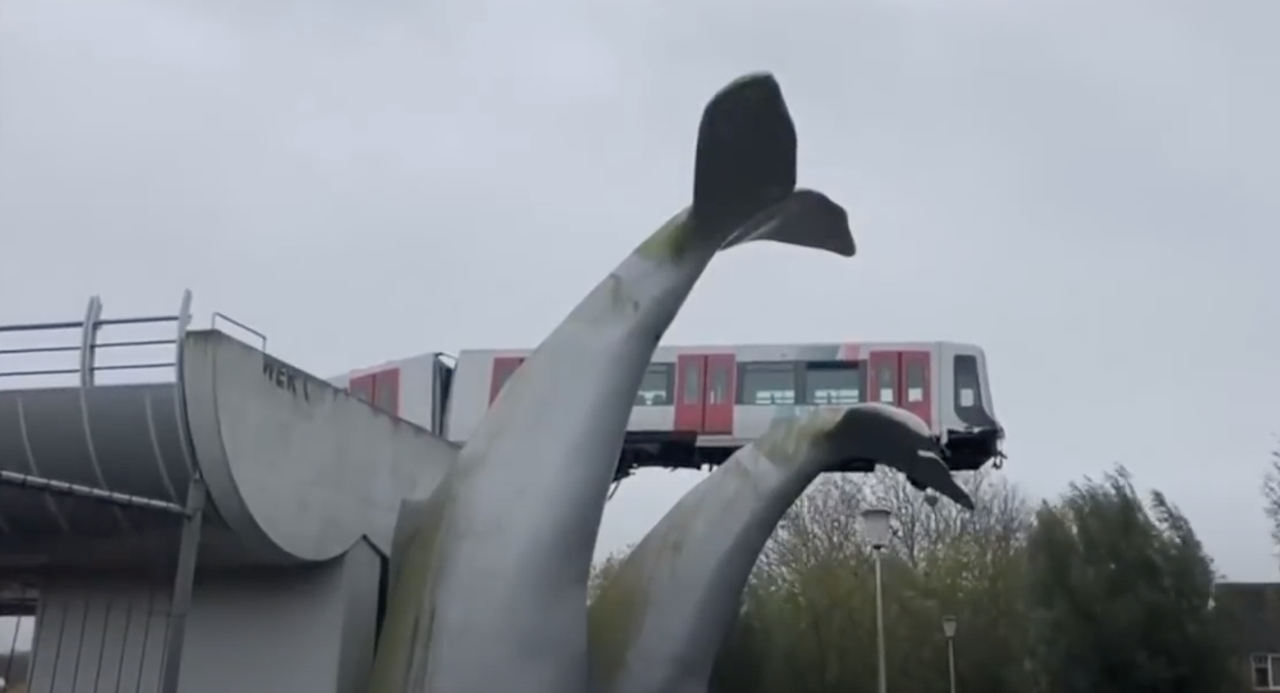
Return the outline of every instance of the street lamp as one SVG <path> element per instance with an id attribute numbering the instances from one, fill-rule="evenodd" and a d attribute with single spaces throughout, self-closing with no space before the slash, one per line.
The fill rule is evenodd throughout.
<path id="1" fill-rule="evenodd" d="M 955 616 L 947 615 L 942 617 L 942 623 L 944 634 L 947 640 L 948 652 L 949 671 L 950 693 L 956 693 L 956 679 L 954 645 L 954 640 L 957 628 L 957 620 Z"/>
<path id="2" fill-rule="evenodd" d="M 887 693 L 882 579 L 881 554 L 887 546 L 890 536 L 890 525 L 891 511 L 881 508 L 870 508 L 862 512 L 863 531 L 866 538 L 871 544 L 874 556 L 878 663 L 878 693 Z"/>

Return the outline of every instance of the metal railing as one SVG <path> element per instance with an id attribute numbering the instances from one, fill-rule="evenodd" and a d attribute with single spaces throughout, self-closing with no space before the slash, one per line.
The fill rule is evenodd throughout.
<path id="1" fill-rule="evenodd" d="M 226 334 L 231 334 L 223 330 L 219 330 L 218 321 L 228 323 L 242 330 L 255 336 L 260 342 L 259 348 L 263 353 L 267 353 L 267 336 L 263 333 L 223 313 L 214 311 L 211 317 L 211 329 L 222 331 Z"/>
<path id="2" fill-rule="evenodd" d="M 52 376 L 77 376 L 81 388 L 94 387 L 97 374 L 110 372 L 169 370 L 178 393 L 175 402 L 183 436 L 188 438 L 182 372 L 185 338 L 191 322 L 192 293 L 186 290 L 176 314 L 113 318 L 102 318 L 103 303 L 97 295 L 89 299 L 83 320 L 77 321 L 0 325 L 0 340 L 34 337 L 48 342 L 48 334 L 78 333 L 78 343 L 48 343 L 8 346 L 0 342 L 0 384 L 12 379 Z M 203 479 L 198 471 L 191 477 L 184 504 L 120 493 L 9 470 L 0 470 L 0 484 L 26 488 L 33 492 L 84 498 L 117 506 L 170 514 L 181 518 L 179 550 L 175 562 L 157 686 L 160 693 L 176 693 L 184 645 L 186 617 L 190 609 L 191 595 L 207 495 Z M 163 337 L 100 339 L 100 333 L 106 328 L 171 324 L 172 332 Z M 120 363 L 100 363 L 99 355 L 132 349 L 159 349 L 170 348 L 167 357 Z M 52 355 L 75 355 L 75 366 L 4 368 L 6 358 L 35 360 Z M 265 353 L 266 335 L 221 313 L 213 313 L 212 327 L 217 330 L 219 319 L 259 338 Z M 79 671 L 79 651 L 68 671 Z M 27 662 L 27 674 L 35 672 L 34 658 Z M 16 650 L 17 631 L 10 651 Z M 14 616 L 0 611 L 6 619 Z M 189 450 L 189 443 L 184 441 L 184 450 Z M 62 658 L 55 650 L 55 661 Z"/>
<path id="3" fill-rule="evenodd" d="M 78 332 L 78 343 L 61 343 L 0 347 L 0 380 L 17 378 L 76 375 L 82 388 L 94 386 L 96 374 L 114 371 L 152 371 L 162 369 L 176 370 L 181 363 L 181 352 L 186 331 L 191 321 L 192 294 L 188 289 L 183 294 L 177 314 L 114 318 L 102 318 L 103 305 L 99 296 L 89 298 L 83 321 L 73 321 L 0 325 L 0 339 L 23 335 L 39 335 Z M 104 328 L 166 324 L 174 324 L 173 335 L 161 338 L 145 338 L 100 340 L 99 335 Z M 118 350 L 162 347 L 173 346 L 172 358 L 121 363 L 98 363 L 100 353 Z M 77 354 L 76 366 L 44 366 L 7 369 L 3 367 L 5 360 L 14 357 L 40 357 L 61 354 Z"/>

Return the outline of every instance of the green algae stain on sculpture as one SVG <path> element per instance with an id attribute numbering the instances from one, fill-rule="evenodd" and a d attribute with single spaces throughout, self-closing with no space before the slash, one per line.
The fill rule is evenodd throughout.
<path id="1" fill-rule="evenodd" d="M 845 210 L 819 192 L 795 190 L 795 131 L 775 79 L 755 74 L 723 89 L 708 103 L 700 125 L 692 204 L 643 242 L 585 297 L 509 379 L 428 504 L 399 575 L 387 610 L 397 617 L 384 625 L 371 693 L 490 693 L 515 689 L 525 693 L 587 693 L 589 686 L 587 579 L 603 509 L 636 393 L 655 347 L 715 254 L 722 248 L 763 239 L 852 256 L 853 244 Z M 618 623 L 640 623 L 654 607 L 644 597 L 643 580 L 629 585 L 624 579 L 608 596 L 624 616 Z M 636 634 L 597 623 L 602 651 L 629 652 Z M 681 555 L 685 537 L 675 533 L 665 548 L 673 555 Z"/>
<path id="2" fill-rule="evenodd" d="M 390 577 L 386 611 L 380 632 L 369 684 L 366 689 L 368 693 L 403 692 L 418 690 L 415 679 L 425 672 L 425 643 L 430 638 L 432 612 L 424 600 L 424 594 L 429 591 L 432 564 L 436 559 L 438 539 L 441 533 L 447 494 L 446 481 L 427 499 L 420 517 L 406 517 L 403 512 L 399 522 L 412 522 L 415 526 L 404 546 L 396 547 L 399 565 L 393 565 L 395 571 Z"/>
<path id="3" fill-rule="evenodd" d="M 831 432 L 839 423 L 844 412 L 840 410 L 823 408 L 814 411 L 805 416 L 777 422 L 754 444 L 760 451 L 764 458 L 775 464 L 785 467 L 803 462 L 810 449 L 822 436 Z"/>
<path id="4" fill-rule="evenodd" d="M 786 511 L 821 472 L 839 470 L 852 461 L 872 461 L 906 469 L 923 453 L 930 454 L 936 445 L 923 422 L 909 412 L 877 404 L 860 404 L 847 409 L 826 408 L 775 421 L 760 439 L 744 447 L 679 500 L 623 561 L 591 603 L 593 683 L 599 693 L 703 693 L 706 689 L 716 654 L 736 618 L 743 590 L 761 550 Z"/>
<path id="5" fill-rule="evenodd" d="M 635 570 L 625 575 L 608 581 L 593 601 L 588 614 L 589 637 L 593 670 L 592 677 L 594 683 L 609 685 L 622 673 L 628 652 L 637 636 L 644 612 L 648 608 L 643 582 L 646 577 Z"/>
<path id="6" fill-rule="evenodd" d="M 640 244 L 637 250 L 637 254 L 656 261 L 673 263 L 678 261 L 688 250 L 691 244 L 692 235 L 690 228 L 689 210 L 683 210 L 656 231 Z"/>

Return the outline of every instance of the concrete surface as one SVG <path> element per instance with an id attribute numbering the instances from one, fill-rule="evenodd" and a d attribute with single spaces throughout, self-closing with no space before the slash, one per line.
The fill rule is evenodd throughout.
<path id="1" fill-rule="evenodd" d="M 322 561 L 339 557 L 364 535 L 376 550 L 389 555 L 397 512 L 405 495 L 427 492 L 456 460 L 457 447 L 421 428 L 377 410 L 315 377 L 217 331 L 190 331 L 181 343 L 181 366 L 174 383 L 11 390 L 0 390 L 0 469 L 182 505 L 193 469 L 202 471 L 211 494 L 200 565 L 248 565 Z M 176 553 L 177 515 L 0 484 L 0 569 L 74 565 L 90 567 L 144 565 L 171 560 Z"/>
<path id="2" fill-rule="evenodd" d="M 195 583 L 178 693 L 295 691 L 311 693 L 361 693 L 372 660 L 381 558 L 376 550 L 362 540 L 340 559 L 317 564 L 203 574 Z M 158 690 L 166 631 L 169 626 L 170 580 L 166 574 L 130 573 L 62 574 L 43 583 L 33 653 L 29 693 L 154 693 Z"/>

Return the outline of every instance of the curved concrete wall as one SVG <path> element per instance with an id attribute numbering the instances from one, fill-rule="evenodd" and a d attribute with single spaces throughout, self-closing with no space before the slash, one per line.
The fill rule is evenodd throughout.
<path id="1" fill-rule="evenodd" d="M 339 556 L 363 536 L 388 555 L 401 500 L 430 490 L 456 460 L 457 447 L 417 426 L 375 409 L 326 382 L 213 330 L 188 333 L 184 353 L 183 377 L 193 450 L 206 479 L 213 505 L 257 561 L 321 561 Z"/>
<path id="2" fill-rule="evenodd" d="M 363 536 L 386 555 L 390 552 L 397 513 L 404 497 L 424 497 L 456 459 L 457 447 L 416 426 L 380 412 L 323 381 L 216 331 L 195 331 L 185 336 L 181 384 L 120 385 L 0 391 L 0 470 L 183 505 L 193 469 L 201 469 L 211 494 L 200 561 L 234 565 L 326 560 L 342 554 Z M 178 515 L 22 488 L 0 482 L 0 567 L 49 565 L 114 566 L 171 560 L 176 553 Z M 180 411 L 179 391 L 185 397 L 186 431 Z"/>
<path id="3" fill-rule="evenodd" d="M 147 384 L 91 388 L 69 388 L 0 391 L 0 470 L 182 505 L 193 468 L 182 437 L 174 385 Z M 0 554 L 29 551 L 32 546 L 54 544 L 66 536 L 84 539 L 143 534 L 176 526 L 172 514 L 128 508 L 99 501 L 0 484 Z"/>

